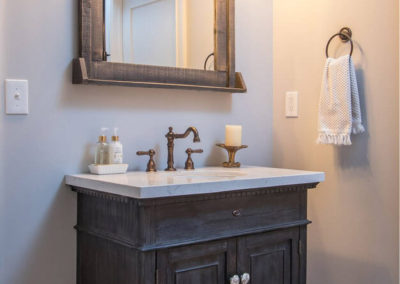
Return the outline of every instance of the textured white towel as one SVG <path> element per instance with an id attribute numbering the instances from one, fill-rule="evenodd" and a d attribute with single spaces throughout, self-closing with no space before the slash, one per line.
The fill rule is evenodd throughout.
<path id="1" fill-rule="evenodd" d="M 351 145 L 350 133 L 356 134 L 364 132 L 364 128 L 361 121 L 361 114 L 358 88 L 356 78 L 355 69 L 350 55 L 346 55 L 336 59 L 332 58 L 328 58 L 325 65 L 322 82 L 319 106 L 319 135 L 316 143 L 324 144 L 347 145 Z"/>

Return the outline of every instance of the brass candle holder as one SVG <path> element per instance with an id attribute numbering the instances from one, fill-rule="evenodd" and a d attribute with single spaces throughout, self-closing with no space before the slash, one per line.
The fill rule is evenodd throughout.
<path id="1" fill-rule="evenodd" d="M 230 168 L 238 168 L 242 165 L 238 162 L 235 162 L 235 156 L 237 151 L 248 147 L 247 145 L 235 146 L 228 146 L 224 144 L 216 144 L 216 146 L 223 148 L 227 150 L 228 154 L 229 161 L 223 163 L 223 167 Z"/>

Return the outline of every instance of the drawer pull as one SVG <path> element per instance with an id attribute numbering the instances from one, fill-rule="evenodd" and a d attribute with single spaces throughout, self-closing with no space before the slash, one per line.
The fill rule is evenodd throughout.
<path id="1" fill-rule="evenodd" d="M 232 215 L 235 217 L 239 217 L 241 214 L 241 210 L 239 209 L 234 210 L 232 211 Z"/>

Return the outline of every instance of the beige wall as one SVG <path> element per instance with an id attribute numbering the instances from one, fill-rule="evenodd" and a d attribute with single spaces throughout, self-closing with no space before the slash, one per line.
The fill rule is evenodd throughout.
<path id="1" fill-rule="evenodd" d="M 326 171 L 326 181 L 309 194 L 309 218 L 314 222 L 309 228 L 309 251 L 308 284 L 385 284 L 398 283 L 398 128 L 398 0 L 364 0 L 275 0 L 274 10 L 274 166 Z M 317 133 L 317 109 L 324 58 L 324 48 L 329 37 L 346 25 L 352 28 L 356 45 L 354 56 L 361 93 L 362 107 L 367 133 L 354 137 L 352 146 L 342 148 L 315 144 Z M 299 90 L 299 119 L 288 119 L 284 117 L 284 93 L 291 90 Z M 331 54 L 343 54 L 349 49 L 342 49 L 341 44 L 333 44 Z"/>

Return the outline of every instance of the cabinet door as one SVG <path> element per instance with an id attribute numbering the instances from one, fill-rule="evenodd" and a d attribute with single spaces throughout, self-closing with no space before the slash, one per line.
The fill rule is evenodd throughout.
<path id="1" fill-rule="evenodd" d="M 253 235 L 242 237 L 238 239 L 237 256 L 238 274 L 250 273 L 250 284 L 297 284 L 301 283 L 299 277 L 299 228 L 292 229 L 280 230 L 267 233 Z"/>
<path id="2" fill-rule="evenodd" d="M 236 240 L 225 240 L 223 241 L 211 242 L 163 250 L 157 252 L 157 276 L 158 284 L 225 284 L 232 275 L 236 274 Z"/>

